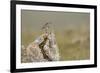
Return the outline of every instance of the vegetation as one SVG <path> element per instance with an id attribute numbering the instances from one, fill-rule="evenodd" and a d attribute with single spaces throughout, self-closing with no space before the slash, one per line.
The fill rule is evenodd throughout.
<path id="1" fill-rule="evenodd" d="M 76 60 L 82 60 L 89 59 L 90 57 L 90 34 L 89 30 L 85 28 L 81 29 L 82 28 L 78 29 L 75 29 L 71 28 L 73 29 L 67 29 L 63 31 L 55 31 L 56 40 L 59 48 L 60 58 L 61 61 Z M 36 33 L 38 32 L 29 32 L 31 33 L 27 32 L 23 32 L 21 38 L 22 36 L 22 46 L 23 44 L 26 48 L 28 45 L 29 44 L 35 40 L 37 36 L 38 37 L 41 33 L 41 32 Z M 22 58 L 24 58 L 23 51 L 22 53 Z"/>

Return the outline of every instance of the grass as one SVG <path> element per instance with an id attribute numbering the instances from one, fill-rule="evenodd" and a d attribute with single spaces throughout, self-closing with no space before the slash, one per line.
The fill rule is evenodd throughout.
<path id="1" fill-rule="evenodd" d="M 79 29 L 68 29 L 60 32 L 56 31 L 55 32 L 56 40 L 59 48 L 60 58 L 61 61 L 76 60 L 83 60 L 91 58 L 90 57 L 90 40 L 89 36 L 90 38 L 89 34 L 90 35 L 88 30 L 86 29 L 81 30 Z M 38 32 L 30 33 L 32 32 L 29 33 L 25 32 L 23 33 L 22 34 L 22 45 L 25 45 L 25 47 L 28 46 L 29 43 L 33 42 L 36 38 L 36 37 L 40 36 L 38 35 L 42 33 L 40 32 L 36 33 Z"/>
<path id="2" fill-rule="evenodd" d="M 83 60 L 91 58 L 90 57 L 90 45 L 89 34 L 86 33 L 88 32 L 82 32 L 80 31 L 79 33 L 79 30 L 73 30 L 75 31 L 69 30 L 65 31 L 67 32 L 63 32 L 56 36 L 56 39 L 59 47 L 59 51 L 61 58 L 61 60 Z"/>

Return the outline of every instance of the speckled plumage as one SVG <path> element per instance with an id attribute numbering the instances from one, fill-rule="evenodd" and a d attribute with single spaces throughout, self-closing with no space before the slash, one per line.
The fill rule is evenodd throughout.
<path id="1" fill-rule="evenodd" d="M 54 33 L 50 33 L 48 34 L 44 34 L 39 37 L 34 41 L 28 45 L 26 49 L 27 55 L 27 61 L 30 62 L 39 62 L 52 61 L 58 61 L 60 57 L 59 56 L 59 50 L 56 42 Z M 44 37 L 47 36 L 47 40 L 46 40 L 44 45 L 43 48 L 40 48 L 39 46 L 43 41 L 44 43 Z M 48 58 L 45 58 L 44 55 L 45 54 Z"/>

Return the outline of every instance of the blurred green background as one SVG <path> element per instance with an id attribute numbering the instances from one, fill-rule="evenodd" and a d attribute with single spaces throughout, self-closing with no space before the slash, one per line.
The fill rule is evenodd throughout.
<path id="1" fill-rule="evenodd" d="M 39 36 L 42 34 L 42 29 L 41 29 L 44 24 L 48 22 L 51 22 L 50 26 L 51 28 L 49 29 L 55 33 L 56 40 L 59 48 L 60 58 L 61 61 L 74 60 L 82 60 L 89 59 L 90 57 L 90 14 L 88 13 L 71 12 L 62 12 L 46 11 L 42 11 L 26 10 L 21 10 L 21 29 L 22 27 L 21 36 L 21 41 L 22 45 L 24 45 L 26 47 L 32 42 Z"/>

